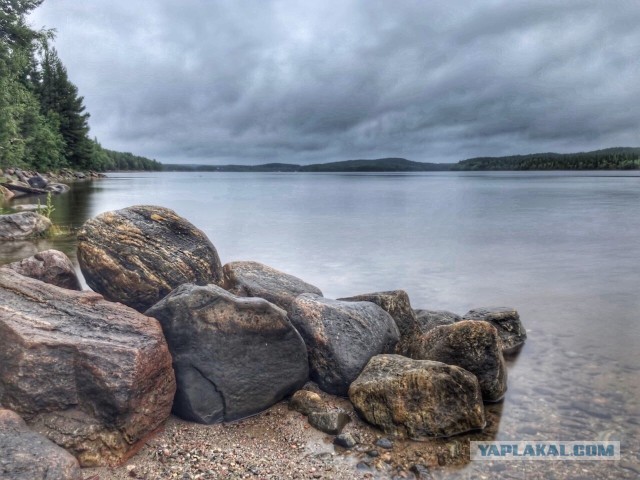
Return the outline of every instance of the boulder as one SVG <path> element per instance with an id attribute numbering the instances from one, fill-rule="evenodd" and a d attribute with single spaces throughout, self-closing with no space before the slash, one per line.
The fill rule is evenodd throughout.
<path id="1" fill-rule="evenodd" d="M 62 252 L 55 250 L 45 250 L 25 259 L 4 266 L 3 268 L 8 268 L 13 270 L 22 275 L 42 281 L 46 283 L 73 290 L 81 290 L 81 286 L 73 265 L 68 257 Z"/>
<path id="2" fill-rule="evenodd" d="M 449 325 L 461 320 L 463 318 L 452 312 L 441 310 L 432 310 L 416 309 L 415 313 L 420 332 L 425 333 L 438 326 Z"/>
<path id="3" fill-rule="evenodd" d="M 222 282 L 222 267 L 216 250 L 204 233 L 169 209 L 153 206 L 134 206 L 120 210 L 104 213 L 86 222 L 78 234 L 78 259 L 80 267 L 89 287 L 113 301 L 117 301 L 143 312 L 163 298 L 176 287 L 186 283 L 205 284 Z"/>
<path id="4" fill-rule="evenodd" d="M 29 429 L 26 424 L 19 415 L 12 411 L 0 408 L 0 478 L 7 480 L 82 480 L 83 476 L 77 460 L 70 454 L 43 436 Z"/>
<path id="5" fill-rule="evenodd" d="M 0 186 L 0 202 L 4 201 L 8 201 L 15 197 L 15 193 L 3 186 Z"/>
<path id="6" fill-rule="evenodd" d="M 0 215 L 0 241 L 5 240 L 19 240 L 41 236 L 52 226 L 51 220 L 35 212 L 21 212 L 7 215 Z"/>
<path id="7" fill-rule="evenodd" d="M 82 466 L 114 465 L 123 461 L 152 432 L 161 425 L 170 413 L 175 389 L 175 380 L 168 348 L 158 322 L 123 305 L 109 302 L 93 292 L 81 292 L 60 288 L 19 274 L 9 269 L 0 269 L 0 404 L 19 413 L 33 429 L 44 435 L 76 456 Z"/>
<path id="8" fill-rule="evenodd" d="M 507 374 L 505 362 L 501 350 L 501 343 L 495 328 L 487 322 L 462 321 L 451 324 L 436 327 L 419 337 L 412 345 L 412 350 L 407 354 L 410 358 L 422 360 L 430 360 L 458 366 L 472 373 L 477 377 L 482 393 L 483 399 L 488 402 L 495 402 L 502 399 L 507 389 Z"/>
<path id="9" fill-rule="evenodd" d="M 185 284 L 178 288 L 146 312 L 160 321 L 171 352 L 178 385 L 173 411 L 185 419 L 207 424 L 238 419 L 258 413 L 299 389 L 308 379 L 308 360 L 304 342 L 288 319 L 285 311 L 263 299 L 257 298 L 240 298 L 215 285 L 200 286 Z"/>
<path id="10" fill-rule="evenodd" d="M 525 328 L 522 326 L 518 312 L 514 308 L 504 307 L 485 307 L 471 310 L 462 317 L 466 320 L 477 320 L 489 322 L 496 328 L 502 341 L 503 354 L 508 355 L 515 354 L 521 349 L 525 342 L 527 336 Z"/>
<path id="11" fill-rule="evenodd" d="M 250 261 L 238 261 L 227 263 L 223 268 L 224 281 L 223 287 L 239 297 L 256 297 L 263 298 L 289 312 L 291 304 L 296 297 L 303 293 L 311 293 L 322 296 L 320 289 L 292 275 L 287 274 L 261 263 Z"/>
<path id="12" fill-rule="evenodd" d="M 310 425 L 318 430 L 331 435 L 339 435 L 343 429 L 351 420 L 351 419 L 347 413 L 340 411 L 328 411 L 326 412 L 311 412 L 308 416 L 308 421 Z"/>
<path id="13" fill-rule="evenodd" d="M 30 186 L 34 188 L 39 188 L 43 189 L 47 187 L 49 183 L 43 176 L 37 173 L 37 174 L 28 179 L 27 181 Z"/>
<path id="14" fill-rule="evenodd" d="M 68 192 L 71 189 L 68 185 L 60 183 L 51 183 L 44 188 L 47 192 L 50 192 L 56 194 L 60 194 Z"/>
<path id="15" fill-rule="evenodd" d="M 300 333 L 307 346 L 312 379 L 326 392 L 346 396 L 350 383 L 355 380 L 371 357 L 378 354 L 393 351 L 399 337 L 398 328 L 390 315 L 378 306 L 370 302 L 350 302 L 327 299 L 313 294 L 303 294 L 294 299 L 289 316 L 292 323 Z"/>
<path id="16" fill-rule="evenodd" d="M 387 312 L 394 320 L 398 328 L 401 341 L 416 334 L 418 328 L 418 324 L 408 296 L 406 292 L 402 290 L 390 291 L 365 294 L 338 299 L 344 301 L 366 301 L 374 303 Z"/>
<path id="17" fill-rule="evenodd" d="M 289 401 L 289 409 L 294 410 L 306 416 L 313 412 L 326 411 L 328 409 L 319 394 L 308 390 L 299 390 L 294 393 Z"/>
<path id="18" fill-rule="evenodd" d="M 349 390 L 349 397 L 359 415 L 368 422 L 381 428 L 385 433 L 418 440 L 428 437 L 446 437 L 473 430 L 485 428 L 485 420 L 481 394 L 477 379 L 474 375 L 459 367 L 429 360 L 414 360 L 398 355 L 380 355 L 372 358 L 358 378 L 352 384 Z"/>

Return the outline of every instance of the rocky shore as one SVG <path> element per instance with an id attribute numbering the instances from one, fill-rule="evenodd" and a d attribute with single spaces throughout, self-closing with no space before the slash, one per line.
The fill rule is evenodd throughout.
<path id="1" fill-rule="evenodd" d="M 81 291 L 71 263 L 61 252 L 49 251 L 0 268 L 0 409 L 0 446 L 4 445 L 0 468 L 3 478 L 343 478 L 364 477 L 431 478 L 431 470 L 468 461 L 469 439 L 490 439 L 496 433 L 500 403 L 507 388 L 506 357 L 516 355 L 527 338 L 516 309 L 503 307 L 477 308 L 461 316 L 444 311 L 414 310 L 404 290 L 365 293 L 337 300 L 325 298 L 319 288 L 277 269 L 251 261 L 222 264 L 215 247 L 201 231 L 171 210 L 155 206 L 135 206 L 91 218 L 78 233 L 78 259 L 83 276 L 93 291 Z M 39 461 L 34 463 L 30 444 L 43 446 Z M 65 470 L 57 476 L 45 476 L 47 465 Z"/>

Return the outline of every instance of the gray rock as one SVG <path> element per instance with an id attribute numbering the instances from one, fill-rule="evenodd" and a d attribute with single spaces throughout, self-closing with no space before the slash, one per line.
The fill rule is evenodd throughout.
<path id="1" fill-rule="evenodd" d="M 224 265 L 223 270 L 224 279 L 222 286 L 233 294 L 242 297 L 256 297 L 263 298 L 289 312 L 291 304 L 296 297 L 303 293 L 311 293 L 322 296 L 320 289 L 298 278 L 257 262 L 247 261 L 236 261 Z"/>
<path id="2" fill-rule="evenodd" d="M 30 211 L 37 212 L 41 206 L 37 204 L 21 204 L 17 205 L 12 205 L 13 210 L 17 211 L 18 212 Z"/>
<path id="3" fill-rule="evenodd" d="M 309 414 L 308 421 L 310 425 L 319 430 L 332 435 L 336 435 L 340 434 L 342 430 L 351 420 L 351 419 L 347 413 L 339 411 L 332 411 L 328 412 L 313 412 Z"/>
<path id="4" fill-rule="evenodd" d="M 205 285 L 210 283 L 219 284 L 222 280 L 222 267 L 216 250 L 204 233 L 171 210 L 153 206 L 135 206 L 116 211 L 107 212 L 87 221 L 78 234 L 78 259 L 80 267 L 89 287 L 111 300 L 122 303 L 142 312 L 148 309 L 177 287 L 186 283 Z"/>
<path id="5" fill-rule="evenodd" d="M 517 353 L 521 349 L 525 342 L 526 338 L 526 331 L 522 325 L 518 312 L 514 308 L 506 307 L 485 307 L 471 310 L 463 316 L 464 320 L 477 320 L 488 322 L 496 328 L 502 341 L 503 349 L 503 354 L 510 355 Z"/>
<path id="6" fill-rule="evenodd" d="M 0 408 L 0 477 L 4 480 L 82 480 L 83 476 L 77 460 L 70 454 L 43 436 L 29 429 L 20 416 L 14 412 Z"/>
<path id="7" fill-rule="evenodd" d="M 344 301 L 368 301 L 374 303 L 379 306 L 391 316 L 397 325 L 399 332 L 399 339 L 394 352 L 382 352 L 385 353 L 396 353 L 404 355 L 408 349 L 410 344 L 416 336 L 420 333 L 419 326 L 408 296 L 406 292 L 402 290 L 379 292 L 338 299 Z"/>
<path id="8" fill-rule="evenodd" d="M 299 389 L 308 379 L 307 353 L 303 340 L 289 321 L 285 311 L 263 299 L 238 297 L 215 285 L 200 286 L 185 284 L 178 288 L 145 313 L 160 321 L 172 355 L 178 386 L 174 404 L 174 413 L 186 419 L 207 424 L 238 419 L 258 413 Z"/>
<path id="9" fill-rule="evenodd" d="M 62 252 L 55 250 L 46 250 L 35 255 L 2 267 L 11 269 L 22 275 L 42 281 L 46 283 L 73 290 L 81 290 L 81 286 L 72 263 L 68 257 Z"/>
<path id="10" fill-rule="evenodd" d="M 69 185 L 58 183 L 51 183 L 45 187 L 46 192 L 47 191 L 56 194 L 60 194 L 68 192 L 70 189 Z"/>
<path id="11" fill-rule="evenodd" d="M 414 359 L 439 361 L 451 365 L 456 365 L 474 374 L 478 379 L 484 400 L 490 402 L 502 400 L 507 388 L 507 372 L 501 349 L 501 343 L 495 328 L 487 322 L 463 321 L 436 327 L 419 337 L 413 344 L 409 356 Z"/>
<path id="12" fill-rule="evenodd" d="M 353 434 L 349 433 L 341 433 L 335 437 L 333 442 L 334 444 L 346 449 L 350 449 L 357 445 L 358 443 Z"/>
<path id="13" fill-rule="evenodd" d="M 51 221 L 47 218 L 34 212 L 22 212 L 6 215 L 0 215 L 0 241 L 5 240 L 19 240 L 41 236 L 52 226 Z"/>
<path id="14" fill-rule="evenodd" d="M 370 423 L 382 429 L 385 433 L 414 439 L 449 436 L 485 427 L 484 411 L 480 389 L 476 377 L 462 368 L 428 360 L 413 360 L 397 355 L 379 355 L 372 358 L 357 380 L 353 382 L 349 390 L 349 397 L 359 415 Z"/>
<path id="15" fill-rule="evenodd" d="M 299 412 L 306 416 L 313 412 L 326 411 L 327 407 L 319 394 L 308 390 L 297 390 L 291 398 L 289 402 L 289 408 Z"/>
<path id="16" fill-rule="evenodd" d="M 392 449 L 393 447 L 393 442 L 387 438 L 383 437 L 384 438 L 379 438 L 375 443 L 375 445 L 381 448 L 388 449 Z"/>
<path id="17" fill-rule="evenodd" d="M 38 174 L 37 174 L 32 177 L 28 179 L 28 183 L 31 187 L 36 188 L 44 189 L 48 184 L 49 183 L 42 175 Z"/>
<path id="18" fill-rule="evenodd" d="M 159 323 L 123 305 L 106 301 L 99 294 L 64 289 L 19 274 L 3 267 L 0 271 L 0 394 L 0 404 L 20 414 L 32 428 L 75 455 L 82 466 L 114 465 L 121 462 L 164 422 L 170 413 L 176 386 L 169 351 Z"/>
<path id="19" fill-rule="evenodd" d="M 384 352 L 393 351 L 399 337 L 397 326 L 387 312 L 371 302 L 349 302 L 327 299 L 311 294 L 302 294 L 294 300 L 290 313 L 290 320 L 302 336 L 307 346 L 311 371 L 311 377 L 324 391 L 339 395 L 346 395 L 350 384 L 355 380 L 371 357 Z"/>
<path id="20" fill-rule="evenodd" d="M 441 310 L 428 310 L 420 309 L 415 311 L 416 316 L 419 327 L 422 333 L 425 333 L 438 326 L 449 325 L 462 320 L 462 317 L 452 312 Z"/>

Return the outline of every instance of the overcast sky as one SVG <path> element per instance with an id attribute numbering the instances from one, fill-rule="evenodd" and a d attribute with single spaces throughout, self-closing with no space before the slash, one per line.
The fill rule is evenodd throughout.
<path id="1" fill-rule="evenodd" d="M 398 156 L 420 161 L 449 162 L 475 156 L 516 154 L 546 151 L 570 152 L 617 146 L 640 146 L 640 4 L 639 0 L 478 0 L 472 1 L 328 0 L 291 1 L 185 0 L 47 0 L 30 18 L 32 25 L 57 29 L 56 47 L 91 114 L 91 132 L 107 148 L 129 151 L 167 162 L 206 163 L 322 162 L 347 159 Z"/>

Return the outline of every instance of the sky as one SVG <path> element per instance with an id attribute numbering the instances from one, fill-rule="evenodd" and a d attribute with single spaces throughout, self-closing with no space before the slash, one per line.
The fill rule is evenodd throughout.
<path id="1" fill-rule="evenodd" d="M 55 45 L 91 116 L 91 132 L 106 148 L 128 151 L 167 163 L 248 164 L 282 162 L 306 164 L 362 158 L 399 157 L 428 162 L 452 162 L 471 157 L 550 152 L 576 152 L 616 146 L 640 146 L 640 3 L 636 0 L 444 0 L 324 0 L 320 1 L 220 0 L 46 0 L 28 19 L 33 26 L 57 29 Z"/>

